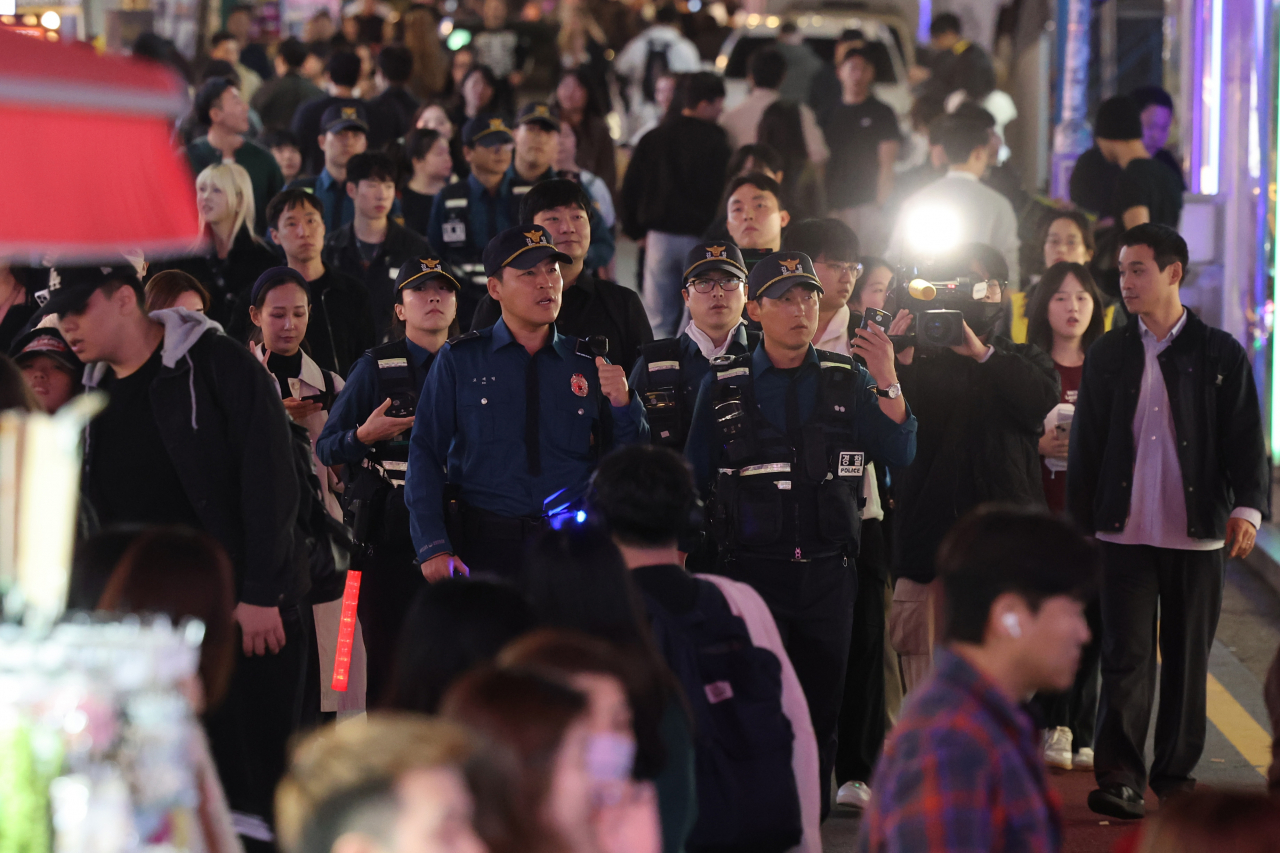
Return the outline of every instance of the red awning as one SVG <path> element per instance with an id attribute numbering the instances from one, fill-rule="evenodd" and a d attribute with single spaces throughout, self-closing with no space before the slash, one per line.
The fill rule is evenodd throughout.
<path id="1" fill-rule="evenodd" d="M 188 109 L 185 85 L 164 66 L 131 58 L 100 56 L 84 44 L 55 44 L 0 30 L 0 204 L 0 255 L 18 263 L 37 263 L 48 257 L 62 263 L 118 259 L 120 251 L 140 249 L 148 259 L 190 252 L 199 235 L 192 175 L 184 154 L 170 145 L 172 121 Z"/>

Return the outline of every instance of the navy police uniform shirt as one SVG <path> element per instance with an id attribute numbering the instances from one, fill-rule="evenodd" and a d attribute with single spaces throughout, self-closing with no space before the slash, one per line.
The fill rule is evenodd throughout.
<path id="1" fill-rule="evenodd" d="M 486 280 L 481 259 L 483 251 L 491 239 L 501 232 L 518 225 L 517 201 L 512 193 L 511 174 L 510 170 L 503 177 L 496 194 L 491 194 L 472 174 L 464 181 L 446 186 L 434 199 L 426 239 L 448 264 L 457 268 L 473 283 L 483 285 Z"/>
<path id="2" fill-rule="evenodd" d="M 849 416 L 855 420 L 857 449 L 865 451 L 874 460 L 896 467 L 907 467 L 915 456 L 917 422 L 908 405 L 908 418 L 901 424 L 897 424 L 880 410 L 872 379 L 865 369 L 854 363 L 856 409 Z M 798 412 L 803 423 L 809 421 L 816 405 L 819 387 L 820 363 L 819 352 L 810 345 L 805 361 L 794 375 L 774 367 L 762 341 L 752 355 L 750 367 L 755 401 L 768 424 L 786 434 L 786 390 L 791 381 L 797 382 Z M 686 444 L 685 455 L 693 469 L 697 485 L 703 497 L 708 495 L 715 471 L 722 464 L 723 446 L 714 446 L 713 408 L 714 402 L 711 386 L 716 380 L 716 374 L 710 371 L 703 381 Z"/>
<path id="3" fill-rule="evenodd" d="M 387 398 L 379 389 L 377 360 L 372 353 L 366 352 L 353 365 L 342 390 L 334 403 L 316 444 L 316 454 L 324 465 L 331 466 L 343 464 L 358 465 L 363 461 L 371 447 L 356 439 L 356 431 Z M 433 353 L 406 339 L 406 343 L 414 369 L 414 375 L 419 384 L 419 396 L 435 357 Z"/>
<path id="4" fill-rule="evenodd" d="M 614 407 L 600 392 L 595 358 L 577 354 L 577 338 L 560 335 L 552 326 L 549 342 L 533 357 L 515 340 L 501 318 L 494 326 L 473 333 L 441 348 L 424 387 L 412 433 L 406 495 L 411 517 L 411 530 L 419 561 L 454 551 L 445 529 L 443 494 L 446 479 L 459 485 L 465 505 L 509 518 L 542 516 L 544 500 L 563 489 L 567 499 L 585 494 L 587 482 L 600 455 L 598 423 L 611 415 L 615 446 L 646 441 L 649 435 L 642 404 L 635 394 L 624 407 Z M 530 357 L 538 362 L 539 424 L 541 475 L 529 475 L 524 441 L 526 372 Z"/>

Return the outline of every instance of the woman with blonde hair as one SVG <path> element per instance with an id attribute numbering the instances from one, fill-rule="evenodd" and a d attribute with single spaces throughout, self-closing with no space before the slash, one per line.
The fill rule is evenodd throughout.
<path id="1" fill-rule="evenodd" d="M 235 163 L 220 163 L 206 167 L 196 178 L 197 203 L 202 240 L 190 257 L 150 265 L 151 278 L 165 270 L 180 270 L 194 277 L 207 291 L 210 297 L 205 312 L 234 336 L 244 341 L 249 329 L 247 296 L 257 278 L 266 270 L 280 264 L 279 258 L 255 235 L 255 204 L 251 181 L 246 169 Z"/>
<path id="2" fill-rule="evenodd" d="M 420 100 L 430 100 L 440 96 L 445 91 L 448 66 L 437 32 L 437 24 L 431 11 L 427 6 L 415 3 L 403 15 L 403 43 L 413 56 L 413 70 L 408 83 L 409 91 Z"/>

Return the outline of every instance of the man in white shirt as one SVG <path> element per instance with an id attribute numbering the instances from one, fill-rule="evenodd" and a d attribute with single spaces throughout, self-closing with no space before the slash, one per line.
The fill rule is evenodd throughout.
<path id="1" fill-rule="evenodd" d="M 639 129 L 647 124 L 656 124 L 661 116 L 652 90 L 658 79 L 666 73 L 692 73 L 701 70 L 702 64 L 697 47 L 683 35 L 677 26 L 678 12 L 673 3 L 664 3 L 657 8 L 653 25 L 627 43 L 614 62 L 614 72 L 626 81 L 628 104 L 627 124 L 622 137 L 629 138 Z"/>
<path id="2" fill-rule="evenodd" d="M 949 165 L 946 176 L 926 186 L 907 198 L 890 237 L 887 258 L 895 264 L 917 265 L 938 258 L 922 257 L 931 247 L 954 246 L 969 243 L 983 243 L 994 247 L 1004 256 L 1009 268 L 1009 289 L 1018 290 L 1019 244 L 1016 214 L 1010 202 L 997 191 L 982 184 L 981 179 L 989 164 L 988 129 L 975 120 L 961 116 L 948 116 L 939 121 L 937 141 L 943 146 Z"/>
<path id="3" fill-rule="evenodd" d="M 768 107 L 780 98 L 779 90 L 787 71 L 786 61 L 779 51 L 770 48 L 757 51 L 751 58 L 748 73 L 751 91 L 743 102 L 721 116 L 720 125 L 726 129 L 732 149 L 736 150 L 742 146 L 756 143 L 760 121 Z M 802 131 L 808 159 L 816 166 L 825 164 L 830 154 L 825 138 L 812 110 L 806 103 L 799 105 Z"/>
<path id="4" fill-rule="evenodd" d="M 1185 240 L 1167 225 L 1141 224 L 1123 234 L 1119 258 L 1122 297 L 1136 320 L 1099 338 L 1087 355 L 1073 422 L 1068 464 L 1067 506 L 1080 527 L 1101 541 L 1104 568 L 1101 581 L 1102 673 L 1094 765 L 1098 786 L 1087 801 L 1093 812 L 1124 819 L 1142 818 L 1147 783 L 1162 800 L 1196 787 L 1192 774 L 1205 744 L 1208 658 L 1221 608 L 1224 558 L 1248 556 L 1268 502 L 1269 478 L 1259 406 L 1248 354 L 1230 334 L 1211 328 L 1181 304 L 1179 289 L 1189 257 Z M 1157 617 L 1159 621 L 1160 693 L 1153 760 L 1148 774 L 1144 753 L 1155 691 Z"/>

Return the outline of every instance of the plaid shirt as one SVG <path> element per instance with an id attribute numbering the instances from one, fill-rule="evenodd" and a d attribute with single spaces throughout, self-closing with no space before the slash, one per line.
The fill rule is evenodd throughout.
<path id="1" fill-rule="evenodd" d="M 1059 797 L 1049 786 L 1036 731 L 1029 716 L 964 659 L 947 649 L 936 651 L 934 676 L 918 689 L 886 743 L 871 786 L 874 794 L 862 820 L 859 850 L 890 853 L 990 853 L 1007 852 L 1050 853 L 1061 849 L 1062 830 Z"/>

